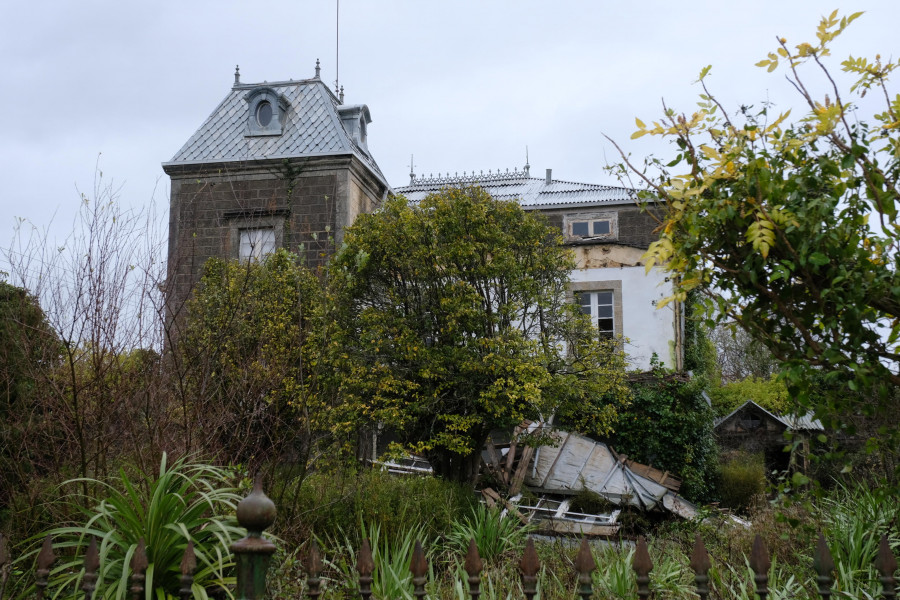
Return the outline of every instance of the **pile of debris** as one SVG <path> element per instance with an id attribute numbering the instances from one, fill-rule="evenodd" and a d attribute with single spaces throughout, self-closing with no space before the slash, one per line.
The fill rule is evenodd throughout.
<path id="1" fill-rule="evenodd" d="M 481 490 L 485 502 L 491 506 L 500 504 L 525 522 L 535 523 L 540 530 L 550 533 L 607 536 L 617 534 L 619 527 L 617 520 L 623 507 L 631 506 L 644 511 L 669 512 L 688 519 L 697 517 L 697 508 L 677 494 L 681 483 L 668 473 L 630 460 L 606 445 L 581 435 L 547 427 L 543 424 L 525 422 L 514 431 L 510 443 L 498 443 L 489 439 L 482 454 L 484 470 L 491 475 L 496 487 L 503 488 L 505 495 L 490 487 Z M 573 501 L 578 493 L 586 490 L 607 501 L 612 509 L 605 512 L 590 514 L 573 510 Z M 553 439 L 552 445 L 523 446 L 517 441 L 526 436 L 534 438 L 542 434 Z"/>
<path id="2" fill-rule="evenodd" d="M 487 440 L 482 453 L 482 471 L 490 483 L 479 491 L 488 507 L 499 506 L 525 523 L 536 524 L 539 530 L 546 533 L 597 536 L 614 536 L 619 530 L 618 518 L 624 507 L 633 507 L 643 511 L 668 512 L 689 519 L 697 516 L 697 508 L 678 494 L 681 483 L 667 472 L 636 462 L 618 454 L 607 445 L 578 434 L 555 429 L 542 423 L 525 421 L 513 431 L 508 440 L 496 433 Z M 384 469 L 399 474 L 424 474 L 432 472 L 429 464 L 419 456 L 401 460 L 375 463 Z M 578 512 L 576 498 L 583 490 L 594 494 L 608 504 L 608 509 L 601 512 Z M 534 446 L 523 441 L 552 438 L 552 444 Z"/>

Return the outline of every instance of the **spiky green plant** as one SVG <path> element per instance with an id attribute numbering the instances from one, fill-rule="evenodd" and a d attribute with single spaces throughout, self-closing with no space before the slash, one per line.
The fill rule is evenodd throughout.
<path id="1" fill-rule="evenodd" d="M 410 564 L 417 540 L 421 542 L 428 556 L 429 541 L 422 526 L 408 528 L 391 537 L 382 532 L 380 525 L 371 523 L 367 526 L 360 520 L 359 539 L 368 539 L 370 546 L 374 565 L 372 591 L 374 597 L 412 600 L 412 576 L 410 570 Z M 343 539 L 330 538 L 325 546 L 337 548 L 337 556 L 325 562 L 341 574 L 341 582 L 351 582 L 354 587 L 356 579 L 353 569 L 359 549 L 346 532 L 342 532 Z M 429 568 L 428 580 L 434 582 L 432 559 L 428 560 Z"/>
<path id="2" fill-rule="evenodd" d="M 122 470 L 115 484 L 89 479 L 70 480 L 62 484 L 64 488 L 87 481 L 93 489 L 102 490 L 107 496 L 90 508 L 85 508 L 82 503 L 70 502 L 87 519 L 83 525 L 57 527 L 39 536 L 50 535 L 54 540 L 54 549 L 65 556 L 51 572 L 49 592 L 56 598 L 79 595 L 84 555 L 92 537 L 97 539 L 100 557 L 96 596 L 105 600 L 125 600 L 129 593 L 130 562 L 141 539 L 145 544 L 148 563 L 145 584 L 148 595 L 160 600 L 176 597 L 180 586 L 180 564 L 188 542 L 193 542 L 197 563 L 193 587 L 194 598 L 206 600 L 209 592 L 230 594 L 229 588 L 234 583 L 233 560 L 229 547 L 231 542 L 243 535 L 232 518 L 222 515 L 232 515 L 240 498 L 236 488 L 229 486 L 229 475 L 226 470 L 205 464 L 187 462 L 184 458 L 170 464 L 163 453 L 158 476 L 140 484 Z"/>
<path id="3" fill-rule="evenodd" d="M 472 513 L 460 520 L 453 521 L 447 539 L 448 547 L 461 555 L 467 551 L 470 539 L 475 539 L 479 554 L 482 559 L 489 562 L 509 551 L 517 551 L 523 548 L 528 534 L 535 529 L 530 525 L 524 526 L 512 517 L 503 513 L 498 508 L 489 508 L 482 504 L 478 504 L 473 507 Z"/>

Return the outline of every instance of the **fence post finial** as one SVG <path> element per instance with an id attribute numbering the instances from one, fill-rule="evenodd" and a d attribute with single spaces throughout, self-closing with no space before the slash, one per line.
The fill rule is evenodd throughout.
<path id="1" fill-rule="evenodd" d="M 375 567 L 368 538 L 364 538 L 359 553 L 356 567 L 359 578 L 359 589 L 362 600 L 368 600 L 372 595 L 371 587 L 373 580 L 372 574 Z"/>
<path id="2" fill-rule="evenodd" d="M 307 573 L 307 596 L 314 600 L 321 594 L 321 580 L 319 577 L 323 567 L 321 557 L 320 549 L 315 539 L 312 539 L 309 550 L 304 562 L 304 567 Z"/>
<path id="3" fill-rule="evenodd" d="M 480 587 L 480 574 L 483 569 L 483 562 L 478 552 L 477 545 L 473 536 L 470 540 L 464 564 L 464 569 L 468 575 L 469 591 L 470 598 L 473 600 L 478 600 L 481 594 Z"/>
<path id="4" fill-rule="evenodd" d="M 706 600 L 709 592 L 708 583 L 709 579 L 708 574 L 711 564 L 707 551 L 699 534 L 695 535 L 695 541 L 691 557 L 690 566 L 695 572 L 695 579 L 696 591 L 701 600 Z"/>
<path id="5" fill-rule="evenodd" d="M 92 536 L 84 558 L 84 572 L 81 589 L 85 592 L 85 600 L 91 600 L 95 590 L 100 560 L 96 537 Z"/>
<path id="6" fill-rule="evenodd" d="M 638 597 L 646 599 L 650 597 L 649 581 L 649 574 L 653 567 L 653 564 L 650 558 L 646 542 L 643 536 L 640 536 L 637 542 L 632 564 L 632 568 L 636 575 L 637 593 Z"/>
<path id="7" fill-rule="evenodd" d="M 237 600 L 260 600 L 265 596 L 266 574 L 271 557 L 275 550 L 275 545 L 261 534 L 275 521 L 276 509 L 274 503 L 262 490 L 262 476 L 257 474 L 252 492 L 238 504 L 236 513 L 239 525 L 247 529 L 248 535 L 232 544 L 231 548 L 235 555 L 237 566 L 237 583 L 236 596 Z"/>
<path id="8" fill-rule="evenodd" d="M 526 547 L 519 565 L 521 572 L 522 586 L 524 594 L 528 600 L 532 600 L 536 594 L 537 574 L 540 566 L 539 561 L 534 545 L 533 538 L 529 537 L 526 544 Z"/>
<path id="9" fill-rule="evenodd" d="M 425 555 L 420 541 L 416 540 L 415 546 L 410 565 L 410 570 L 413 576 L 412 580 L 414 587 L 413 595 L 417 598 L 421 600 L 426 594 L 424 586 L 427 579 L 426 575 L 428 568 Z"/>
<path id="10" fill-rule="evenodd" d="M 754 539 L 749 562 L 751 568 L 755 574 L 756 592 L 759 596 L 761 600 L 765 600 L 768 594 L 768 573 L 771 563 L 768 551 L 761 537 L 758 533 Z"/>
<path id="11" fill-rule="evenodd" d="M 190 600 L 193 596 L 193 591 L 192 587 L 194 582 L 194 573 L 196 569 L 196 556 L 195 554 L 193 540 L 189 540 L 188 544 L 185 549 L 180 565 L 181 577 L 180 576 L 181 587 L 179 590 L 179 594 L 182 600 Z"/>
<path id="12" fill-rule="evenodd" d="M 894 574 L 898 567 L 898 564 L 891 549 L 886 536 L 882 535 L 877 556 L 874 565 L 879 572 L 883 590 L 882 592 L 883 598 L 888 599 L 896 598 L 896 592 L 895 588 L 896 582 Z"/>
<path id="13" fill-rule="evenodd" d="M 36 596 L 37 600 L 42 600 L 46 588 L 48 584 L 48 578 L 50 573 L 50 569 L 56 558 L 53 549 L 51 536 L 47 535 L 44 540 L 42 548 L 37 557 L 36 579 L 35 583 L 37 590 Z"/>
<path id="14" fill-rule="evenodd" d="M 575 560 L 575 568 L 577 572 L 579 588 L 578 593 L 584 600 L 589 600 L 593 594 L 592 585 L 592 573 L 596 568 L 596 562 L 591 551 L 587 538 L 583 538 Z"/>
<path id="15" fill-rule="evenodd" d="M 130 592 L 131 590 L 133 600 L 141 600 L 144 595 L 145 587 L 145 573 L 148 566 L 148 558 L 146 552 L 145 539 L 141 537 L 133 554 L 130 564 L 132 574 L 130 578 L 131 583 Z"/>
<path id="16" fill-rule="evenodd" d="M 831 586 L 833 582 L 832 572 L 834 571 L 835 565 L 824 536 L 820 530 L 817 544 L 814 553 L 813 567 L 817 574 L 817 582 L 818 592 L 821 599 L 826 600 L 831 596 Z"/>

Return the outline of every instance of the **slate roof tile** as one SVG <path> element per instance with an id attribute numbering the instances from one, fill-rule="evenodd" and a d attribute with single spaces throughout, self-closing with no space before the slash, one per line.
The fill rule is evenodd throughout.
<path id="1" fill-rule="evenodd" d="M 342 123 L 337 113 L 338 101 L 321 80 L 311 79 L 297 81 L 256 84 L 239 84 L 233 87 L 225 98 L 200 127 L 166 165 L 173 165 L 200 162 L 215 162 L 254 159 L 346 154 L 355 156 L 379 179 L 388 185 L 377 164 L 369 153 L 358 147 Z M 270 87 L 283 96 L 289 105 L 284 124 L 282 135 L 261 137 L 249 136 L 249 106 L 244 98 L 249 91 L 262 85 Z"/>

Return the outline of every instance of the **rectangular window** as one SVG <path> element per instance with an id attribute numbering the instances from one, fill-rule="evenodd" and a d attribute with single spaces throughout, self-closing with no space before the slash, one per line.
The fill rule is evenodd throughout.
<path id="1" fill-rule="evenodd" d="M 571 237 L 588 237 L 608 235 L 612 232 L 610 219 L 599 219 L 595 220 L 571 221 Z"/>
<path id="2" fill-rule="evenodd" d="M 616 333 L 614 323 L 614 292 L 610 290 L 605 291 L 585 292 L 576 292 L 576 299 L 583 313 L 591 317 L 591 321 L 595 324 L 601 337 L 606 338 L 612 338 Z"/>
<path id="3" fill-rule="evenodd" d="M 240 236 L 239 258 L 241 261 L 250 260 L 260 260 L 269 254 L 274 253 L 276 246 L 274 228 L 252 228 L 250 229 L 240 229 Z"/>

